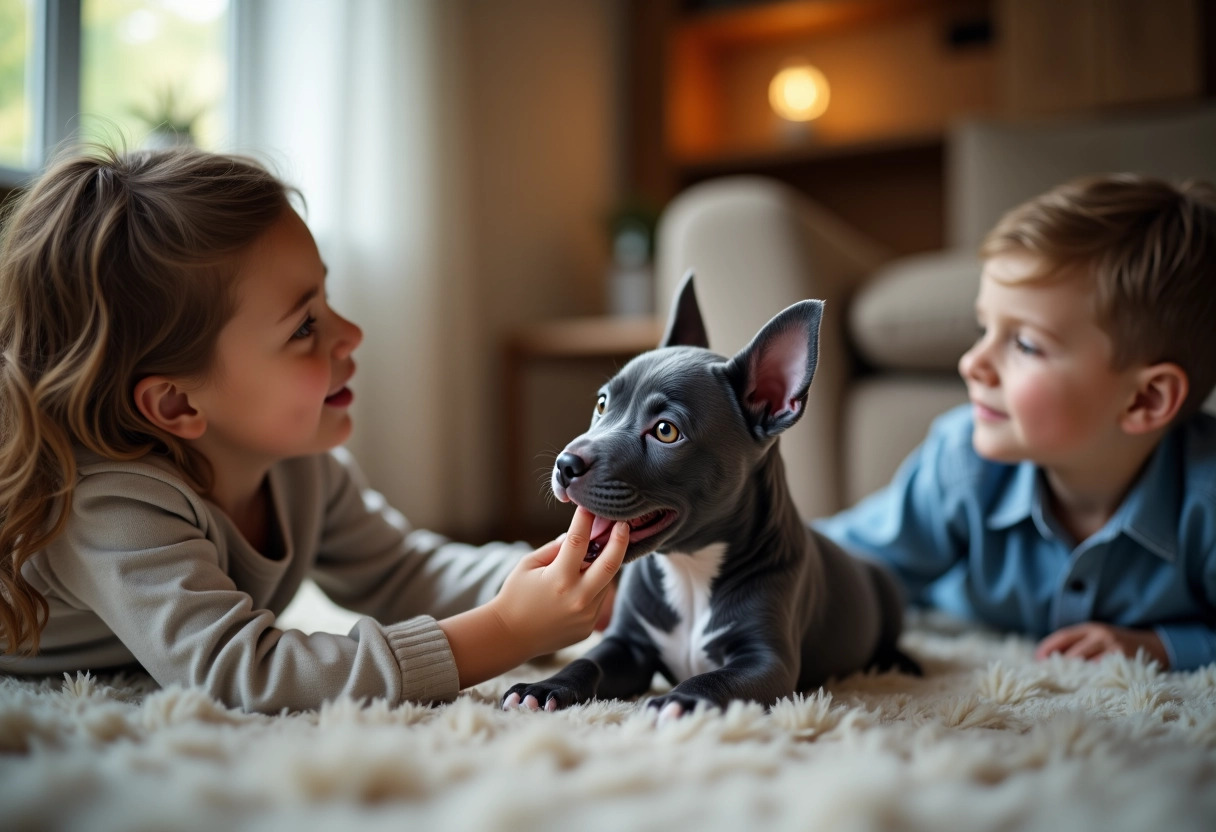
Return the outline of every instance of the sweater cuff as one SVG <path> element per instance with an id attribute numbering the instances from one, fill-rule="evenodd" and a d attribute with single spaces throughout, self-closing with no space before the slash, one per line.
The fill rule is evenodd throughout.
<path id="1" fill-rule="evenodd" d="M 426 704 L 453 701 L 459 692 L 459 676 L 452 651 L 445 635 L 434 618 L 429 616 L 420 616 L 384 628 L 387 639 L 401 671 L 402 685 L 401 701 L 410 701 Z"/>

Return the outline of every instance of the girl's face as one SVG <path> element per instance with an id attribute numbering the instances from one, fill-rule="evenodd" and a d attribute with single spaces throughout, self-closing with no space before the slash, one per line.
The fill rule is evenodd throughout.
<path id="1" fill-rule="evenodd" d="M 352 426 L 348 408 L 353 396 L 347 386 L 356 369 L 351 354 L 362 340 L 362 330 L 333 311 L 327 304 L 325 286 L 326 270 L 310 232 L 295 211 L 290 209 L 254 243 L 241 265 L 236 290 L 237 311 L 219 335 L 216 357 L 206 382 L 190 396 L 206 419 L 206 430 L 199 444 L 214 464 L 231 459 L 258 465 L 331 449 L 348 439 Z"/>
<path id="2" fill-rule="evenodd" d="M 1119 418 L 1136 394 L 1136 368 L 1117 371 L 1112 368 L 1113 347 L 1109 337 L 1097 324 L 1092 293 L 1084 280 L 1067 278 L 1049 283 L 1021 283 L 1038 265 L 1030 256 L 1005 255 L 992 258 L 985 265 L 976 307 L 981 337 L 961 359 L 958 367 L 968 387 L 975 417 L 973 444 L 979 455 L 1001 462 L 1031 461 L 1049 468 L 1093 461 L 1121 435 Z"/>

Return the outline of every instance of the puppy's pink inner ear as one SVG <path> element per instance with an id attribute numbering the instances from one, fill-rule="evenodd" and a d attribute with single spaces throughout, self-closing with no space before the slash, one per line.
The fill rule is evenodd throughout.
<path id="1" fill-rule="evenodd" d="M 798 389 L 806 373 L 808 350 L 805 336 L 795 329 L 775 335 L 753 360 L 752 387 L 749 400 L 765 407 L 770 416 L 785 412 L 796 412 L 800 405 L 794 394 Z"/>

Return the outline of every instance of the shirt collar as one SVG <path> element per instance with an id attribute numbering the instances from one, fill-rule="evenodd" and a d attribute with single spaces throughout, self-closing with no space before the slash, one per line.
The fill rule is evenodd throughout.
<path id="1" fill-rule="evenodd" d="M 1173 520 L 1178 516 L 1179 498 L 1179 443 L 1175 432 L 1170 432 L 1159 444 L 1118 509 L 1096 536 L 1110 540 L 1122 531 L 1155 555 L 1171 562 L 1175 560 L 1177 549 L 1177 536 Z M 1040 487 L 1039 468 L 1029 461 L 1015 465 L 986 521 L 987 527 L 995 530 L 1009 528 L 1029 518 L 1033 519 L 1041 534 L 1051 537 L 1057 536 L 1045 510 L 1045 483 Z"/>
<path id="2" fill-rule="evenodd" d="M 995 504 L 987 519 L 986 524 L 990 529 L 1003 529 L 1008 528 L 1032 516 L 1033 509 L 1038 500 L 1036 487 L 1037 469 L 1033 463 L 1023 462 L 1013 466 L 1012 472 L 999 495 Z"/>
<path id="3" fill-rule="evenodd" d="M 1181 485 L 1178 473 L 1181 469 L 1180 458 L 1181 450 L 1177 431 L 1172 431 L 1165 436 L 1144 467 L 1133 487 L 1108 525 L 1114 527 L 1113 531 L 1122 531 L 1162 559 L 1173 562 L 1177 553 L 1177 519 L 1180 507 Z"/>

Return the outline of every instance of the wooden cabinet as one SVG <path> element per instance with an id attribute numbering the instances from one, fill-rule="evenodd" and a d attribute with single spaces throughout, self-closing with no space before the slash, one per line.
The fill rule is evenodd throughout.
<path id="1" fill-rule="evenodd" d="M 1202 0 L 1000 0 L 996 17 L 1001 36 L 1004 107 L 1010 115 L 1039 115 L 1094 110 L 1193 99 L 1204 93 L 1203 6 Z"/>
<path id="2" fill-rule="evenodd" d="M 628 98 L 630 102 L 629 167 L 636 190 L 660 205 L 680 190 L 705 179 L 738 173 L 758 173 L 783 180 L 898 253 L 937 249 L 943 242 L 943 139 L 949 122 L 961 113 L 992 113 L 998 109 L 997 57 L 987 37 L 991 0 L 799 0 L 738 4 L 707 11 L 692 11 L 676 0 L 639 0 L 631 4 Z M 831 85 L 831 102 L 825 114 L 808 126 L 784 122 L 768 107 L 767 84 L 784 63 L 797 56 L 821 69 Z"/>
<path id="3" fill-rule="evenodd" d="M 990 17 L 987 0 L 861 0 L 820 2 L 783 2 L 752 5 L 736 11 L 689 17 L 670 32 L 666 82 L 668 98 L 664 137 L 667 151 L 678 164 L 701 164 L 719 159 L 773 154 L 790 156 L 811 155 L 859 144 L 896 143 L 941 136 L 949 120 L 958 112 L 989 112 L 995 109 L 996 60 L 988 43 L 961 43 L 951 36 L 959 28 Z M 806 60 L 824 73 L 831 87 L 830 105 L 822 116 L 807 124 L 786 122 L 770 109 L 767 91 L 771 78 L 789 60 Z"/>
<path id="4" fill-rule="evenodd" d="M 969 116 L 1038 116 L 1197 98 L 1212 92 L 1210 44 L 1216 19 L 1216 0 L 790 0 L 738 3 L 685 0 L 630 0 L 626 88 L 628 117 L 627 170 L 634 190 L 659 206 L 681 189 L 710 177 L 756 172 L 784 180 L 899 254 L 936 249 L 944 243 L 945 187 L 945 137 L 952 121 Z M 782 122 L 767 106 L 767 83 L 783 62 L 798 55 L 823 70 L 833 90 L 828 111 L 808 128 Z"/>

